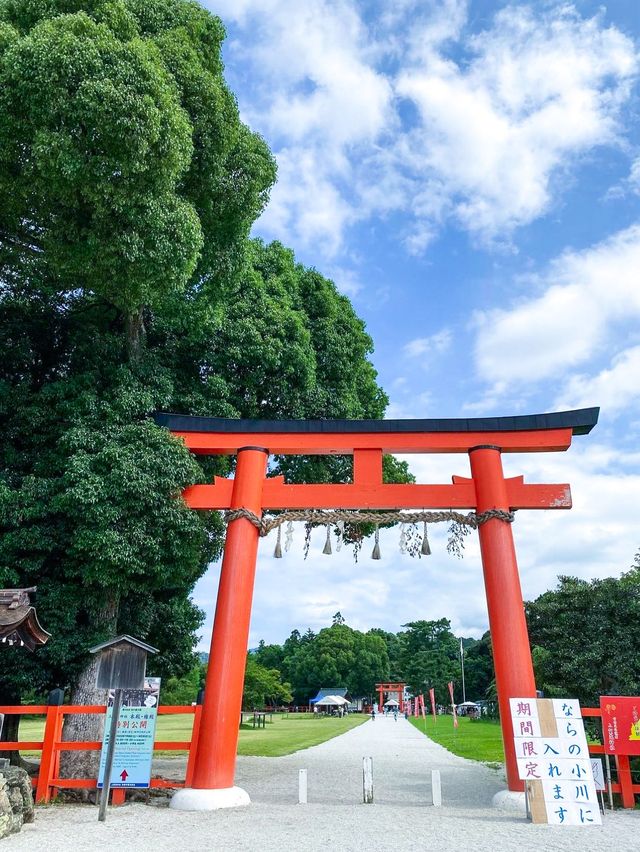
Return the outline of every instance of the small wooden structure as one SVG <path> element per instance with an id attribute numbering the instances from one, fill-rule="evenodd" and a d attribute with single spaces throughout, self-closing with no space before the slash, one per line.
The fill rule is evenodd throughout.
<path id="1" fill-rule="evenodd" d="M 26 646 L 31 651 L 47 642 L 51 634 L 44 630 L 38 620 L 35 608 L 33 604 L 37 586 L 23 589 L 0 589 L 0 642 L 12 645 Z"/>
<path id="2" fill-rule="evenodd" d="M 123 634 L 89 649 L 91 653 L 100 653 L 96 685 L 97 689 L 141 689 L 144 684 L 147 657 L 148 653 L 157 654 L 157 649 L 127 634 Z"/>

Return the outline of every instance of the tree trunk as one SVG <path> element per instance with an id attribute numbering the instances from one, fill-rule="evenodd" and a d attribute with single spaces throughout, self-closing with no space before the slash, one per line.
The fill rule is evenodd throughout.
<path id="1" fill-rule="evenodd" d="M 101 714 L 70 714 L 65 717 L 62 739 L 66 741 L 102 741 L 105 717 Z M 62 751 L 60 757 L 60 778 L 97 778 L 100 756 L 100 751 Z M 108 691 L 96 688 L 98 656 L 93 654 L 90 662 L 81 674 L 72 691 L 71 698 L 71 705 L 87 705 L 106 704 Z M 109 626 L 108 632 L 113 638 L 116 630 L 120 597 L 114 592 L 96 621 Z M 88 799 L 88 791 L 83 791 L 83 797 Z"/>
<path id="2" fill-rule="evenodd" d="M 145 330 L 143 314 L 143 308 L 141 307 L 134 312 L 126 315 L 125 321 L 126 331 L 126 340 L 128 360 L 133 364 L 140 362 L 141 353 L 145 335 Z"/>

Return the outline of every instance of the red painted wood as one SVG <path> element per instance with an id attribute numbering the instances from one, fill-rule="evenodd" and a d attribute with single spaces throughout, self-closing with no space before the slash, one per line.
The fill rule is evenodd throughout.
<path id="1" fill-rule="evenodd" d="M 494 518 L 479 528 L 479 534 L 489 618 L 505 757 L 508 789 L 521 792 L 525 786 L 518 775 L 509 701 L 511 697 L 536 698 L 536 688 L 511 525 Z M 509 509 L 508 489 L 503 475 L 500 451 L 493 448 L 479 448 L 470 452 L 471 468 L 477 495 L 477 512 L 483 512 L 490 509 Z"/>
<path id="2" fill-rule="evenodd" d="M 112 806 L 119 806 L 125 804 L 126 794 L 126 788 L 111 788 L 111 802 Z"/>
<path id="3" fill-rule="evenodd" d="M 382 450 L 378 449 L 365 449 L 363 450 L 355 450 L 353 456 L 353 482 L 359 486 L 368 485 L 378 486 L 382 485 Z"/>
<path id="4" fill-rule="evenodd" d="M 191 787 L 195 768 L 195 759 L 197 752 L 202 711 L 202 705 L 196 705 L 195 712 L 194 722 L 192 730 L 191 743 L 186 770 L 185 787 Z"/>
<path id="5" fill-rule="evenodd" d="M 572 428 L 558 429 L 502 432 L 401 433 L 247 433 L 207 433 L 174 431 L 174 435 L 184 440 L 186 446 L 193 452 L 199 454 L 234 454 L 248 443 L 265 448 L 271 454 L 293 455 L 298 454 L 351 454 L 358 449 L 380 450 L 385 453 L 464 453 L 473 447 L 482 444 L 491 444 L 499 447 L 505 452 L 565 451 L 571 445 Z"/>
<path id="6" fill-rule="evenodd" d="M 57 722 L 60 715 L 60 707 L 57 706 L 47 707 L 44 737 L 40 762 L 38 784 L 36 790 L 35 802 L 49 802 L 51 793 L 50 780 L 53 774 L 56 734 L 58 726 Z"/>
<path id="7" fill-rule="evenodd" d="M 472 480 L 450 484 L 427 485 L 419 484 L 404 484 L 370 485 L 358 483 L 353 485 L 322 484 L 289 485 L 281 483 L 280 478 L 265 480 L 262 499 L 262 509 L 331 509 L 339 507 L 346 509 L 476 509 L 476 494 Z M 552 485 L 524 484 L 519 477 L 506 482 L 508 507 L 512 509 L 526 509 L 571 508 L 571 496 L 569 484 Z M 233 480 L 223 480 L 223 487 L 218 479 L 214 485 L 194 485 L 184 490 L 183 496 L 188 506 L 194 509 L 229 509 Z"/>
<path id="8" fill-rule="evenodd" d="M 219 789 L 233 786 L 243 688 L 259 534 L 255 526 L 241 517 L 228 525 L 224 555 L 222 564 L 201 721 L 192 786 L 197 789 Z M 266 470 L 267 454 L 259 449 L 245 448 L 238 453 L 236 475 L 233 483 L 232 508 L 244 507 L 260 516 L 263 484 Z"/>
<path id="9" fill-rule="evenodd" d="M 22 715 L 27 714 L 33 715 L 46 714 L 49 709 L 49 705 L 3 705 L 0 709 L 0 713 L 7 714 L 18 714 Z"/>
<path id="10" fill-rule="evenodd" d="M 628 808 L 635 808 L 635 799 L 631 775 L 630 764 L 630 760 L 628 755 L 616 755 L 615 758 L 618 771 L 618 778 L 620 787 L 620 791 L 623 807 Z M 640 789 L 640 785 L 636 786 Z"/>

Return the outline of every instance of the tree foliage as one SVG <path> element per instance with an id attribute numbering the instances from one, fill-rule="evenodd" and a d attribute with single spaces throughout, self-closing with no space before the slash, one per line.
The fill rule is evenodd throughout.
<path id="1" fill-rule="evenodd" d="M 413 694 L 423 693 L 430 688 L 434 687 L 440 703 L 447 703 L 448 682 L 453 681 L 459 684 L 461 675 L 459 653 L 459 642 L 451 631 L 449 619 L 440 619 L 435 621 L 417 621 L 402 625 L 407 629 L 397 634 L 400 645 L 399 654 L 399 663 L 403 676 Z"/>
<path id="2" fill-rule="evenodd" d="M 45 649 L 27 658 L 14 649 L 0 657 L 0 692 L 11 703 L 27 690 L 76 685 L 88 661 L 87 647 L 118 632 L 133 633 L 161 648 L 150 666 L 154 675 L 177 676 L 193 667 L 193 643 L 202 615 L 188 598 L 192 585 L 220 550 L 222 526 L 216 513 L 193 513 L 177 497 L 184 486 L 231 472 L 228 460 L 195 459 L 179 442 L 147 420 L 154 409 L 230 417 L 381 417 L 386 403 L 368 357 L 373 345 L 351 306 L 327 278 L 298 264 L 288 248 L 247 240 L 249 228 L 262 209 L 276 171 L 265 142 L 243 125 L 222 74 L 220 21 L 196 3 L 183 0 L 0 0 L 0 351 L 0 533 L 0 586 L 39 585 L 39 615 L 53 636 Z M 299 482 L 310 470 L 321 478 L 347 479 L 349 471 L 341 459 L 325 462 L 298 460 L 285 472 Z"/>
<path id="3" fill-rule="evenodd" d="M 295 630 L 283 646 L 282 673 L 291 682 L 295 703 L 306 704 L 321 686 L 345 687 L 353 696 L 372 695 L 375 682 L 388 677 L 388 658 L 384 641 L 376 635 L 366 634 L 351 628 L 345 623 L 335 621 L 331 627 L 323 629 L 316 635 L 310 632 L 303 637 Z"/>
<path id="4" fill-rule="evenodd" d="M 277 706 L 289 703 L 292 699 L 291 684 L 282 681 L 279 670 L 272 668 L 268 668 L 260 664 L 252 654 L 248 654 L 246 664 L 242 707 L 246 710 L 260 709 L 266 706 Z"/>
<path id="5" fill-rule="evenodd" d="M 620 578 L 595 579 L 588 581 L 566 576 L 560 577 L 557 589 L 545 593 L 526 605 L 526 609 L 538 687 L 550 695 L 577 697 L 586 707 L 598 704 L 600 694 L 616 694 L 637 695 L 640 691 L 640 576 L 637 567 Z"/>

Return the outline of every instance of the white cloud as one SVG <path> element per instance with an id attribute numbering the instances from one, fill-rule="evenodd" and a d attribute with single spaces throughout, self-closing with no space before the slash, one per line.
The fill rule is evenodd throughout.
<path id="1" fill-rule="evenodd" d="M 563 390 L 557 408 L 570 407 L 585 407 L 593 404 L 594 399 L 610 415 L 618 414 L 633 406 L 640 400 L 640 346 L 634 346 L 622 352 L 613 359 L 610 367 L 602 370 L 593 376 L 583 374 L 572 376 Z"/>
<path id="2" fill-rule="evenodd" d="M 615 27 L 605 26 L 602 15 L 584 20 L 570 3 L 543 10 L 534 5 L 509 6 L 498 12 L 483 30 L 470 35 L 467 0 L 420 3 L 410 0 L 365 10 L 354 0 L 308 0 L 304 4 L 281 0 L 220 0 L 209 7 L 239 28 L 239 37 L 229 45 L 231 75 L 237 74 L 242 115 L 269 140 L 279 162 L 279 181 L 259 228 L 267 235 L 302 245 L 315 245 L 331 256 L 340 250 L 346 231 L 357 221 L 399 210 L 409 216 L 405 242 L 410 253 L 421 254 L 449 222 L 487 242 L 508 242 L 512 230 L 546 213 L 560 193 L 568 170 L 597 145 L 618 145 L 623 135 L 618 123 L 621 106 L 626 102 L 638 64 L 632 41 Z M 412 105 L 414 117 L 405 116 L 405 106 Z"/>
<path id="3" fill-rule="evenodd" d="M 324 253 L 332 257 L 340 247 L 345 230 L 360 215 L 347 189 L 362 146 L 371 146 L 383 129 L 393 123 L 391 82 L 375 66 L 371 56 L 370 36 L 355 4 L 346 0 L 308 0 L 304 3 L 291 3 L 284 0 L 245 0 L 237 5 L 235 1 L 210 4 L 214 11 L 243 28 L 243 44 L 236 42 L 231 52 L 234 61 L 244 63 L 251 76 L 251 93 L 240 100 L 245 119 L 268 138 L 278 161 L 279 177 L 270 204 L 259 226 L 270 236 L 305 244 L 320 242 Z"/>
<path id="4" fill-rule="evenodd" d="M 540 294 L 515 304 L 512 308 L 487 311 L 476 315 L 477 335 L 475 346 L 475 361 L 478 377 L 499 388 L 502 393 L 534 388 L 537 382 L 556 383 L 557 396 L 568 372 L 599 355 L 605 343 L 615 353 L 621 346 L 616 344 L 629 321 L 636 322 L 640 314 L 640 225 L 636 225 L 614 235 L 600 244 L 581 252 L 567 252 L 552 263 L 546 273 L 530 282 Z M 579 386 L 585 387 L 586 380 L 583 375 L 574 387 L 569 386 L 569 395 L 576 395 Z M 623 365 L 618 365 L 618 376 L 624 371 Z"/>
<path id="5" fill-rule="evenodd" d="M 447 351 L 450 347 L 452 339 L 452 334 L 450 330 L 445 328 L 434 334 L 428 337 L 418 338 L 411 341 L 404 346 L 404 354 L 412 358 L 421 357 L 431 354 L 441 354 Z"/>
<path id="6" fill-rule="evenodd" d="M 420 111 L 421 123 L 406 139 L 417 184 L 436 184 L 426 189 L 433 205 L 430 218 L 454 217 L 465 229 L 491 240 L 500 238 L 519 225 L 526 224 L 547 211 L 553 197 L 553 180 L 557 171 L 570 165 L 580 154 L 598 145 L 615 143 L 619 133 L 616 122 L 619 107 L 629 95 L 629 83 L 637 68 L 632 41 L 614 28 L 603 29 L 601 18 L 582 20 L 569 5 L 544 14 L 525 7 L 508 7 L 497 14 L 491 28 L 470 38 L 466 46 L 473 56 L 467 64 L 453 62 L 436 49 L 423 49 L 420 61 L 400 73 L 395 91 L 411 100 Z"/>

